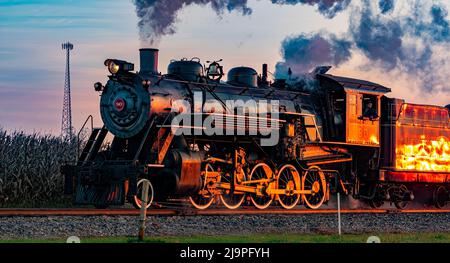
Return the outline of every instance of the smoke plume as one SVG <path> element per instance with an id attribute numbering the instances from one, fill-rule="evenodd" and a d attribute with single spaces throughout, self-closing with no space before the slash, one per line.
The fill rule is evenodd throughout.
<path id="1" fill-rule="evenodd" d="M 450 27 L 447 19 L 448 13 L 444 6 L 433 4 L 428 1 L 416 1 L 407 14 L 385 16 L 377 13 L 371 8 L 370 1 L 364 0 L 362 10 L 356 9 L 352 12 L 349 29 L 352 40 L 356 47 L 366 55 L 375 65 L 380 67 L 387 72 L 395 69 L 420 78 L 423 82 L 424 91 L 431 91 L 442 90 L 446 82 L 442 73 L 444 68 L 449 68 L 450 65 L 440 52 L 442 48 L 446 49 L 450 47 Z"/>
<path id="2" fill-rule="evenodd" d="M 168 1 L 160 0 L 133 0 L 136 7 L 136 12 L 139 19 L 138 25 L 140 32 L 140 36 L 143 41 L 149 42 L 149 44 L 153 44 L 159 40 L 161 36 L 166 35 L 174 34 L 176 30 L 174 24 L 177 18 L 178 12 L 185 7 L 191 5 L 205 5 L 210 4 L 212 9 L 220 16 L 226 10 L 230 12 L 235 10 L 238 11 L 244 15 L 249 15 L 252 11 L 247 5 L 247 0 L 172 0 Z"/>
<path id="3" fill-rule="evenodd" d="M 300 30 L 297 36 L 287 38 L 282 42 L 281 53 L 283 58 L 281 62 L 277 63 L 275 75 L 279 77 L 287 77 L 288 69 L 292 69 L 292 76 L 300 76 L 320 65 L 329 65 L 338 66 L 350 60 L 355 52 L 362 54 L 370 61 L 367 66 L 380 69 L 385 72 L 397 72 L 401 74 L 406 74 L 421 82 L 424 91 L 448 91 L 446 72 L 450 71 L 450 55 L 446 54 L 450 47 L 450 24 L 448 18 L 448 11 L 444 5 L 439 4 L 440 0 L 412 0 L 406 3 L 394 0 L 381 0 L 375 1 L 363 0 L 270 0 L 271 4 L 284 5 L 296 5 L 301 4 L 315 6 L 318 12 L 331 20 L 337 13 L 350 8 L 350 15 L 348 32 L 340 36 L 324 31 L 306 34 Z M 174 25 L 180 10 L 187 6 L 194 5 L 209 5 L 216 14 L 221 15 L 225 12 L 238 12 L 245 16 L 253 13 L 246 0 L 134 0 L 138 17 L 141 39 L 152 44 L 156 42 L 164 35 L 174 33 L 176 29 Z M 398 8 L 394 7 L 404 4 Z"/>
<path id="4" fill-rule="evenodd" d="M 344 62 L 346 62 L 351 56 L 350 50 L 352 46 L 351 42 L 347 40 L 339 38 L 332 34 L 320 33 L 316 34 L 310 35 L 303 34 L 285 39 L 282 44 L 282 55 L 285 60 L 276 64 L 276 78 L 288 78 L 287 74 L 290 68 L 292 70 L 294 77 L 298 77 L 301 73 L 309 72 L 317 66 L 326 64 L 329 65 L 337 66 Z"/>
<path id="5" fill-rule="evenodd" d="M 137 15 L 139 20 L 138 25 L 140 33 L 140 39 L 151 44 L 155 44 L 162 36 L 176 33 L 175 23 L 179 12 L 186 6 L 195 5 L 210 5 L 217 15 L 221 15 L 226 11 L 230 12 L 235 11 L 239 12 L 243 15 L 251 15 L 252 9 L 247 6 L 247 0 L 134 0 Z M 330 19 L 335 16 L 337 12 L 344 10 L 349 4 L 351 0 L 271 0 L 272 4 L 287 5 L 291 5 L 304 4 L 313 6 L 317 6 L 319 12 Z"/>
<path id="6" fill-rule="evenodd" d="M 386 14 L 392 12 L 395 6 L 394 0 L 380 0 L 379 3 L 379 8 L 382 14 Z"/>
<path id="7" fill-rule="evenodd" d="M 420 37 L 424 37 L 428 38 L 433 42 L 441 43 L 446 42 L 450 42 L 450 28 L 449 23 L 447 19 L 448 15 L 448 12 L 444 6 L 438 4 L 434 4 L 430 7 L 428 7 L 423 4 L 417 4 L 414 8 L 413 16 L 407 18 L 406 29 L 412 32 L 415 36 Z M 423 9 L 429 10 L 429 14 L 423 13 Z M 430 17 L 429 21 L 425 20 L 424 17 Z"/>
<path id="8" fill-rule="evenodd" d="M 370 0 L 361 0 L 362 5 L 353 5 L 351 11 L 348 32 L 342 36 L 338 36 L 325 32 L 309 35 L 301 34 L 297 37 L 288 37 L 282 42 L 281 53 L 283 60 L 276 65 L 276 77 L 285 78 L 290 67 L 294 76 L 302 76 L 319 65 L 329 65 L 338 66 L 350 60 L 353 51 L 361 53 L 370 61 L 366 68 L 377 68 L 387 73 L 392 72 L 409 75 L 413 79 L 420 82 L 422 91 L 431 92 L 448 91 L 446 74 L 450 69 L 450 57 L 446 52 L 450 47 L 450 24 L 448 20 L 448 12 L 444 6 L 436 3 L 436 1 L 421 1 L 417 0 L 405 10 L 401 12 L 394 12 L 396 1 L 380 0 L 376 6 Z"/>
<path id="9" fill-rule="evenodd" d="M 349 30 L 351 34 L 352 40 L 357 48 L 359 48 L 370 60 L 380 62 L 384 68 L 391 70 L 396 67 L 399 60 L 403 58 L 403 38 L 405 33 L 400 20 L 382 17 L 378 15 L 374 15 L 369 3 L 366 3 L 362 10 L 353 10 L 351 17 Z"/>
<path id="10" fill-rule="evenodd" d="M 271 0 L 273 4 L 290 5 L 305 4 L 313 6 L 317 6 L 318 11 L 322 14 L 328 18 L 332 18 L 339 12 L 347 8 L 351 1 L 352 0 Z"/>

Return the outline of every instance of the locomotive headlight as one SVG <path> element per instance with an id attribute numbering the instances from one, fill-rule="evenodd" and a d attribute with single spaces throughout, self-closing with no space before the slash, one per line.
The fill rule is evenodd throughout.
<path id="1" fill-rule="evenodd" d="M 115 74 L 120 70 L 120 66 L 114 63 L 114 61 L 111 61 L 108 65 L 108 69 L 111 74 Z"/>
<path id="2" fill-rule="evenodd" d="M 109 72 L 112 74 L 116 74 L 120 71 L 130 71 L 134 70 L 134 64 L 125 61 L 113 59 L 107 59 L 106 61 L 105 59 L 104 65 L 108 67 Z"/>

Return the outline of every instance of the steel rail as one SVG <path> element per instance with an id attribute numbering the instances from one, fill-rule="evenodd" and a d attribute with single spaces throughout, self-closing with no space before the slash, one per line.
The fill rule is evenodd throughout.
<path id="1" fill-rule="evenodd" d="M 201 210 L 181 208 L 179 209 L 156 209 L 150 208 L 147 212 L 147 216 L 218 216 L 249 215 L 288 215 L 333 214 L 337 214 L 337 209 L 331 209 L 312 210 L 304 209 L 290 210 L 278 209 L 269 209 L 263 210 L 244 208 L 235 210 L 223 209 L 213 209 Z M 133 209 L 86 209 L 72 208 L 70 209 L 0 209 L 0 217 L 27 216 L 111 216 L 139 216 L 139 210 Z M 413 214 L 436 213 L 450 213 L 450 209 L 441 210 L 433 209 L 398 210 L 394 209 L 345 209 L 341 210 L 341 214 Z"/>

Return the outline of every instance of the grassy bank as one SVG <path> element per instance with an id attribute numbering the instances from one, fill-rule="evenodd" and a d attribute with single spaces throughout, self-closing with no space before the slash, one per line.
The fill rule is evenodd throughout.
<path id="1" fill-rule="evenodd" d="M 345 235 L 341 236 L 333 235 L 312 235 L 290 234 L 286 235 L 268 234 L 263 235 L 227 236 L 180 236 L 158 237 L 153 237 L 147 236 L 144 242 L 151 243 L 366 243 L 371 234 L 351 235 Z M 450 233 L 421 233 L 419 234 L 385 234 L 377 235 L 381 240 L 382 243 L 450 243 Z M 138 242 L 136 237 L 107 237 L 97 238 L 81 237 L 81 243 L 134 243 Z M 0 240 L 0 243 L 65 243 L 67 239 L 31 239 L 29 240 Z"/>

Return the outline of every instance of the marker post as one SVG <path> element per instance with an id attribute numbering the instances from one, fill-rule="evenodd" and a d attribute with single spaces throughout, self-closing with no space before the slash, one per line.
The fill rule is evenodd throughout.
<path id="1" fill-rule="evenodd" d="M 142 185 L 141 205 L 140 214 L 140 224 L 138 237 L 139 241 L 143 241 L 144 240 L 145 232 L 145 226 L 147 214 L 148 193 L 149 192 L 150 182 L 147 180 L 143 180 Z"/>
<path id="2" fill-rule="evenodd" d="M 338 211 L 338 233 L 340 237 L 341 235 L 341 214 L 340 199 L 340 194 L 338 191 L 337 195 L 337 199 Z"/>

